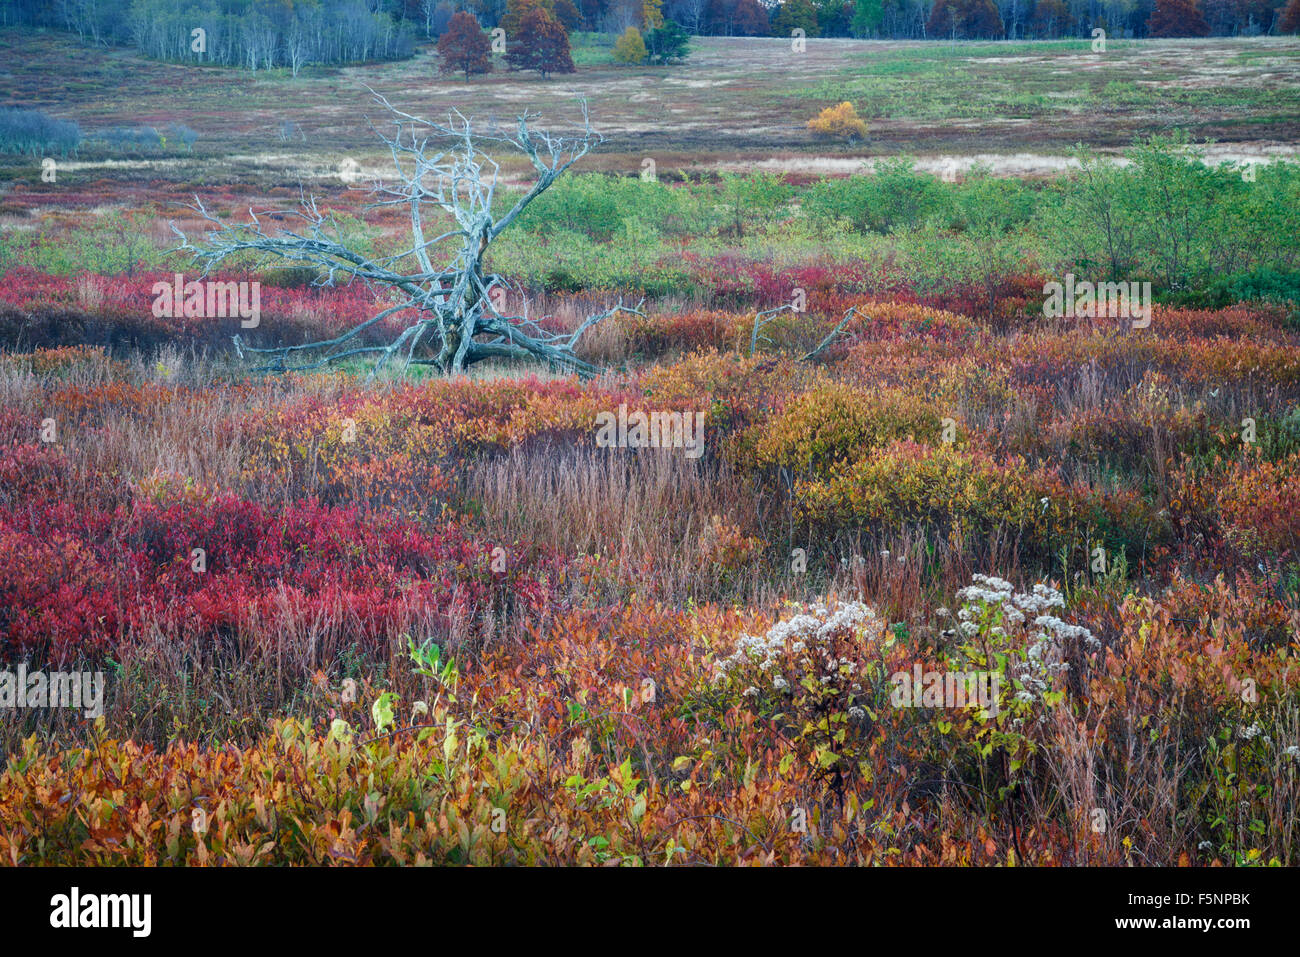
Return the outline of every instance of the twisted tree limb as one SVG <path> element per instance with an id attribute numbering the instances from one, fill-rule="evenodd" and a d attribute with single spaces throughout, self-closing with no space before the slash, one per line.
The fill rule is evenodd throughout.
<path id="1" fill-rule="evenodd" d="M 581 102 L 582 125 L 566 136 L 532 129 L 533 113 L 518 115 L 513 131 L 476 127 L 472 120 L 453 110 L 444 124 L 404 113 L 372 90 L 393 131 L 374 131 L 390 152 L 395 176 L 372 183 L 373 208 L 400 207 L 409 211 L 410 244 L 386 257 L 369 257 L 349 246 L 336 219 L 304 195 L 297 209 L 274 211 L 276 220 L 288 218 L 302 225 L 271 230 L 262 223 L 268 211 L 249 210 L 249 223 L 230 224 L 213 215 L 197 197 L 192 209 L 214 228 L 194 243 L 173 224 L 181 249 L 191 252 L 205 277 L 232 257 L 251 254 L 259 266 L 274 259 L 317 267 L 324 287 L 359 281 L 394 295 L 399 301 L 336 337 L 292 346 L 253 348 L 234 336 L 237 352 L 267 357 L 260 371 L 279 372 L 311 370 L 352 357 L 375 356 L 372 377 L 395 357 L 404 364 L 430 365 L 451 376 L 485 359 L 534 359 L 588 378 L 601 370 L 574 353 L 581 335 L 597 323 L 621 311 L 640 314 L 640 306 L 615 305 L 583 320 L 573 332 L 548 332 L 527 316 L 502 314 L 493 302 L 492 287 L 509 288 L 505 279 L 486 270 L 485 259 L 491 245 L 548 188 L 575 163 L 604 140 L 591 126 L 585 101 Z M 521 152 L 536 173 L 528 188 L 499 219 L 492 218 L 500 167 L 483 145 Z M 415 315 L 386 345 L 362 345 L 358 338 L 369 328 L 410 309 Z M 449 218 L 451 227 L 430 238 L 428 223 Z"/>

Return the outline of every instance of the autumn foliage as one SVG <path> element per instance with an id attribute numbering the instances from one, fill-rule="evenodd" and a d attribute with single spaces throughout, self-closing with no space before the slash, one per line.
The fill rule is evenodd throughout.
<path id="1" fill-rule="evenodd" d="M 1184 37 L 1202 37 L 1210 35 L 1210 28 L 1203 15 L 1197 0 L 1157 0 L 1147 26 L 1150 36 L 1163 38 Z"/>
<path id="2" fill-rule="evenodd" d="M 616 61 L 631 64 L 638 64 L 644 61 L 647 55 L 647 50 L 640 31 L 636 27 L 630 26 L 619 37 L 614 46 L 613 56 Z"/>
<path id="3" fill-rule="evenodd" d="M 1300 0 L 1289 0 L 1279 16 L 1277 28 L 1280 33 L 1300 34 Z"/>
<path id="4" fill-rule="evenodd" d="M 868 128 L 866 123 L 859 117 L 853 104 L 847 101 L 834 106 L 823 109 L 819 115 L 808 122 L 808 128 L 817 136 L 828 138 L 855 140 L 863 139 L 867 136 Z"/>
<path id="5" fill-rule="evenodd" d="M 778 315 L 750 356 L 753 310 L 659 308 L 617 320 L 634 362 L 594 382 L 523 375 L 369 384 L 337 373 L 249 381 L 170 348 L 150 354 L 56 343 L 0 355 L 0 649 L 7 660 L 111 670 L 105 717 L 0 714 L 11 758 L 0 776 L 0 858 L 12 864 L 1152 864 L 1296 863 L 1293 716 L 1300 533 L 1300 345 L 1282 307 L 1156 308 L 1148 330 L 1114 319 L 998 327 L 954 300 L 945 307 L 902 292 L 872 298 L 807 265 L 808 311 Z M 597 417 L 616 408 L 703 415 L 703 453 L 597 446 Z M 898 699 L 898 674 L 997 672 L 996 708 Z M 779 278 L 732 265 L 729 281 L 758 296 Z M 852 306 L 856 312 L 818 362 L 798 361 Z M 24 273 L 8 295 L 34 311 L 44 280 Z M 130 284 L 104 287 L 101 303 L 134 302 Z M 99 322 L 135 323 L 131 309 L 109 309 Z M 178 333 L 200 322 L 157 319 Z"/>
<path id="6" fill-rule="evenodd" d="M 447 30 L 438 41 L 439 71 L 444 74 L 462 73 L 467 81 L 471 75 L 492 72 L 490 41 L 473 15 L 462 10 L 451 17 Z"/>
<path id="7" fill-rule="evenodd" d="M 574 73 L 575 69 L 570 52 L 568 36 L 562 24 L 552 15 L 540 7 L 534 7 L 522 14 L 518 31 L 515 35 L 507 34 L 507 64 L 512 71 L 536 71 L 544 79 L 553 74 Z"/>

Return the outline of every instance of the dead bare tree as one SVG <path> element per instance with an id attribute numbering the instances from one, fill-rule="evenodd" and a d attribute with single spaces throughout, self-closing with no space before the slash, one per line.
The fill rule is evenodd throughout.
<path id="1" fill-rule="evenodd" d="M 314 198 L 305 197 L 296 211 L 249 211 L 250 223 L 230 225 L 209 212 L 197 198 L 193 209 L 215 228 L 194 243 L 173 225 L 182 249 L 192 253 L 206 275 L 232 257 L 252 254 L 259 265 L 273 258 L 318 267 L 322 286 L 359 280 L 395 293 L 398 301 L 336 338 L 290 346 L 254 349 L 234 337 L 237 350 L 269 356 L 263 371 L 285 372 L 318 368 L 348 357 L 377 353 L 372 377 L 395 355 L 408 364 L 430 364 L 446 374 L 459 374 L 474 363 L 490 358 L 535 359 L 588 377 L 601 371 L 573 352 L 580 338 L 591 326 L 621 311 L 639 314 L 639 308 L 618 304 L 582 320 L 572 332 L 549 332 L 527 316 L 500 313 L 489 290 L 509 288 L 505 278 L 486 271 L 485 258 L 490 246 L 553 182 L 603 140 L 590 123 L 585 101 L 581 102 L 582 126 L 569 136 L 552 135 L 529 127 L 536 114 L 520 114 L 512 132 L 480 128 L 456 110 L 445 123 L 430 122 L 397 109 L 372 89 L 371 94 L 387 110 L 394 132 L 374 131 L 391 152 L 395 178 L 373 183 L 374 200 L 368 208 L 401 207 L 410 209 L 410 246 L 390 256 L 368 258 L 347 245 L 334 218 L 319 209 Z M 528 158 L 536 174 L 530 186 L 499 219 L 492 217 L 500 167 L 483 146 L 516 150 Z M 365 330 L 409 309 L 415 316 L 387 345 L 363 345 L 358 338 Z M 263 218 L 298 218 L 305 226 L 268 232 Z M 446 231 L 429 238 L 440 213 L 450 217 Z"/>
<path id="2" fill-rule="evenodd" d="M 799 312 L 794 305 L 788 303 L 777 307 L 757 313 L 753 321 L 749 356 L 755 355 L 760 341 L 771 343 L 771 339 L 763 334 L 763 330 L 773 322 L 776 316 L 786 312 Z M 853 317 L 864 319 L 869 318 L 859 313 L 856 307 L 850 307 L 836 326 L 815 348 L 800 357 L 800 361 L 810 362 L 818 358 L 841 334 Z"/>

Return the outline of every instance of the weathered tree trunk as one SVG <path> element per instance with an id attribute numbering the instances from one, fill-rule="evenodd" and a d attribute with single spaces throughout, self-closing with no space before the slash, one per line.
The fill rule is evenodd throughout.
<path id="1" fill-rule="evenodd" d="M 602 313 L 585 318 L 572 333 L 549 333 L 528 317 L 500 314 L 488 290 L 507 283 L 484 266 L 492 242 L 513 224 L 523 210 L 602 139 L 591 127 L 582 103 L 583 126 L 571 137 L 552 136 L 529 128 L 530 114 L 518 116 L 514 133 L 476 131 L 471 121 L 455 111 L 445 124 L 431 123 L 396 109 L 375 93 L 396 128 L 392 136 L 377 134 L 391 151 L 396 178 L 374 183 L 375 207 L 401 206 L 409 209 L 411 244 L 402 253 L 382 258 L 368 258 L 347 247 L 331 217 L 310 198 L 288 214 L 306 223 L 301 233 L 284 228 L 268 234 L 256 212 L 250 210 L 251 223 L 233 226 L 212 215 L 197 200 L 195 208 L 214 228 L 196 245 L 174 227 L 183 248 L 192 252 L 206 274 L 232 256 L 252 251 L 262 260 L 275 258 L 313 265 L 323 272 L 322 285 L 359 280 L 396 293 L 402 300 L 336 338 L 294 346 L 253 349 L 235 337 L 236 349 L 269 357 L 263 371 L 306 370 L 349 357 L 375 355 L 374 375 L 395 355 L 406 363 L 430 364 L 446 374 L 460 374 L 474 363 L 489 359 L 534 359 L 589 377 L 600 370 L 577 357 L 573 349 L 586 329 L 619 311 L 637 312 L 619 302 Z M 498 165 L 479 145 L 484 142 L 524 153 L 537 177 L 521 198 L 497 219 L 492 218 Z M 359 345 L 359 334 L 382 320 L 408 309 L 416 316 L 388 345 Z M 455 226 L 433 239 L 425 238 L 429 214 L 449 216 Z M 438 147 L 449 138 L 457 144 L 452 150 Z"/>

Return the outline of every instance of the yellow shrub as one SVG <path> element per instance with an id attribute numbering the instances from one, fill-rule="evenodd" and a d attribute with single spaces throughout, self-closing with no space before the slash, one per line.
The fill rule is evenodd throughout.
<path id="1" fill-rule="evenodd" d="M 647 50 L 640 32 L 635 26 L 629 26 L 615 43 L 613 50 L 613 56 L 615 60 L 622 63 L 635 64 L 643 62 L 647 56 Z"/>
<path id="2" fill-rule="evenodd" d="M 938 410 L 923 400 L 892 389 L 858 389 L 843 383 L 829 383 L 816 387 L 791 401 L 784 411 L 751 430 L 748 440 L 753 445 L 749 463 L 759 467 L 780 466 L 822 473 L 839 465 L 847 465 L 863 458 L 875 449 L 899 439 L 910 439 L 927 444 L 938 442 L 942 417 Z"/>
<path id="3" fill-rule="evenodd" d="M 815 118 L 809 121 L 807 125 L 814 134 L 823 137 L 853 140 L 866 138 L 868 131 L 867 125 L 858 115 L 852 103 L 845 101 L 836 106 L 826 108 Z"/>
<path id="4" fill-rule="evenodd" d="M 1022 462 L 999 464 L 987 456 L 942 445 L 932 448 L 904 441 L 886 447 L 823 480 L 796 482 L 795 495 L 802 518 L 815 525 L 834 527 L 848 525 L 890 526 L 917 523 L 940 529 L 958 525 L 968 534 L 986 535 L 999 528 L 1019 534 L 1023 544 L 1042 554 L 1054 544 L 1053 535 L 1071 505 L 1047 477 L 1031 470 Z"/>

